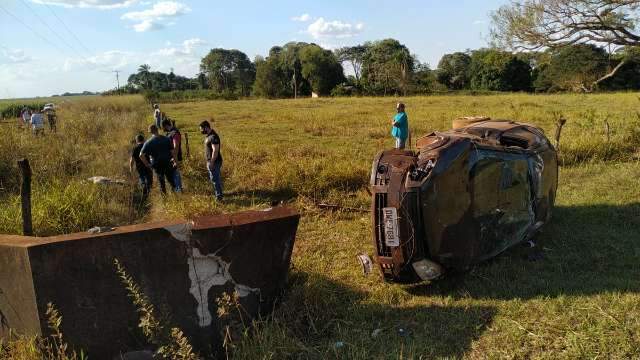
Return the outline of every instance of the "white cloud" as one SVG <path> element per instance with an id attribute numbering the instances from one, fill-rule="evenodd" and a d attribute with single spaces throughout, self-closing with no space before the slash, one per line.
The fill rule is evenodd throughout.
<path id="1" fill-rule="evenodd" d="M 309 14 L 305 13 L 299 16 L 295 16 L 291 18 L 291 20 L 299 22 L 306 22 L 310 20 L 311 20 L 311 16 Z"/>
<path id="2" fill-rule="evenodd" d="M 307 31 L 314 39 L 329 38 L 344 38 L 356 36 L 362 32 L 364 28 L 364 24 L 362 23 L 353 24 L 349 23 L 345 23 L 338 20 L 330 21 L 325 21 L 323 17 L 319 18 L 308 26 Z"/>
<path id="3" fill-rule="evenodd" d="M 186 5 L 182 3 L 173 1 L 162 1 L 153 5 L 152 8 L 141 11 L 128 12 L 121 16 L 121 19 L 138 22 L 132 26 L 136 32 L 142 32 L 160 29 L 169 24 L 171 19 L 181 16 L 191 11 L 191 9 Z M 164 23 L 162 22 L 169 19 L 168 23 Z"/>
<path id="4" fill-rule="evenodd" d="M 13 49 L 3 48 L 0 52 L 0 63 L 16 64 L 23 63 L 32 62 L 33 58 L 27 55 L 23 49 Z"/>
<path id="5" fill-rule="evenodd" d="M 108 71 L 121 69 L 133 63 L 136 58 L 136 54 L 131 52 L 118 50 L 109 50 L 111 51 L 106 51 L 91 57 L 85 58 L 70 58 L 66 59 L 63 68 L 64 71 L 71 71 L 80 68 L 102 69 L 103 70 Z"/>
<path id="6" fill-rule="evenodd" d="M 140 0 L 30 0 L 33 2 L 39 4 L 44 4 L 60 6 L 68 8 L 72 8 L 76 7 L 83 8 L 95 8 L 99 9 L 104 10 L 129 7 Z"/>
<path id="7" fill-rule="evenodd" d="M 172 47 L 162 48 L 154 52 L 153 55 L 168 56 L 189 56 L 194 55 L 196 48 L 197 48 L 206 44 L 205 41 L 199 38 L 191 38 L 193 39 L 188 39 L 183 42 L 181 47 Z"/>

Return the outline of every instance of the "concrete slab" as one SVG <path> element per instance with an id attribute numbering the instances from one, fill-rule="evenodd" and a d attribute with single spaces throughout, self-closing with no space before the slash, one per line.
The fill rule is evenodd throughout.
<path id="1" fill-rule="evenodd" d="M 172 324 L 181 328 L 197 349 L 203 353 L 214 351 L 220 346 L 220 328 L 215 300 L 225 292 L 238 292 L 241 304 L 251 317 L 270 310 L 274 301 L 285 287 L 299 216 L 295 210 L 279 207 L 268 210 L 198 218 L 191 222 L 181 221 L 153 223 L 121 227 L 112 232 L 94 234 L 81 233 L 44 238 L 0 235 L 0 337 L 7 336 L 9 329 L 26 334 L 47 334 L 45 313 L 48 302 L 53 302 L 63 316 L 62 330 L 68 342 L 89 352 L 91 359 L 110 359 L 117 354 L 142 348 L 144 344 L 137 329 L 138 315 L 114 269 L 113 260 L 118 259 L 158 309 L 165 308 L 171 316 Z"/>

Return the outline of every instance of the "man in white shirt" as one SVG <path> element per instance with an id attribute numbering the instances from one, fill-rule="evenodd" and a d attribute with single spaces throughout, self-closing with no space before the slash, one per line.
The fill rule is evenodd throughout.
<path id="1" fill-rule="evenodd" d="M 35 110 L 31 116 L 30 121 L 30 123 L 33 134 L 37 135 L 38 134 L 44 134 L 44 119 L 43 115 L 40 111 L 36 110 Z"/>

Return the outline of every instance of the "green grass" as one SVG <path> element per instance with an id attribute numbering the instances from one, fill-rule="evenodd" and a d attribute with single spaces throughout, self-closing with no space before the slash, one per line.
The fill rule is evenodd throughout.
<path id="1" fill-rule="evenodd" d="M 309 358 L 355 358 L 359 359 L 438 358 L 640 358 L 640 214 L 640 152 L 640 102 L 636 93 L 588 95 L 549 95 L 435 96 L 431 97 L 216 101 L 165 105 L 163 109 L 189 135 L 191 156 L 181 166 L 186 192 L 161 200 L 155 187 L 150 210 L 137 214 L 137 222 L 263 207 L 274 201 L 283 201 L 299 209 L 303 215 L 296 242 L 288 291 L 273 315 L 259 322 L 254 330 L 234 341 L 234 357 L 252 359 Z M 372 159 L 376 152 L 391 146 L 390 121 L 397 100 L 405 101 L 414 137 L 450 127 L 451 120 L 462 115 L 483 115 L 529 122 L 541 126 L 551 138 L 560 112 L 568 119 L 562 135 L 561 169 L 556 211 L 539 238 L 545 258 L 534 262 L 527 260 L 528 249 L 518 247 L 464 274 L 452 274 L 431 284 L 401 285 L 384 283 L 376 272 L 364 278 L 355 256 L 360 252 L 373 254 L 370 217 L 365 213 L 320 211 L 314 204 L 321 201 L 361 208 L 370 206 L 366 189 Z M 85 191 L 77 181 L 98 169 L 109 169 L 108 176 L 124 176 L 127 141 L 151 116 L 139 97 L 78 100 L 68 114 L 87 119 L 74 125 L 73 135 L 89 150 L 66 155 L 54 153 L 64 164 L 85 153 L 101 160 L 84 159 L 79 172 L 63 172 L 61 178 Z M 214 203 L 202 158 L 202 137 L 197 131 L 198 121 L 211 116 L 222 138 L 223 170 L 227 199 L 223 205 Z M 117 225 L 127 219 L 126 197 L 107 196 L 113 203 L 105 205 L 98 193 L 95 202 Z M 90 131 L 92 111 L 106 111 L 112 118 L 124 113 L 132 119 L 107 126 L 94 134 Z M 39 149 L 25 134 L 19 146 Z M 606 118 L 611 129 L 609 142 L 603 129 Z M 15 180 L 6 180 L 11 186 L 15 200 Z M 62 121 L 72 121 L 61 113 Z M 93 135 L 95 141 L 82 140 Z"/>

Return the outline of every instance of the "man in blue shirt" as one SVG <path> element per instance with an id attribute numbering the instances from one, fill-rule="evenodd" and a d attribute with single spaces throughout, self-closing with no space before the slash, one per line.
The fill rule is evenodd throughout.
<path id="1" fill-rule="evenodd" d="M 394 117 L 392 121 L 392 129 L 391 133 L 395 140 L 395 145 L 396 149 L 404 149 L 409 133 L 408 119 L 405 110 L 405 105 L 402 103 L 397 103 L 397 113 Z"/>
<path id="2" fill-rule="evenodd" d="M 175 189 L 174 174 L 175 169 L 172 162 L 173 158 L 173 147 L 171 141 L 165 136 L 159 135 L 157 127 L 153 124 L 149 126 L 149 131 L 153 136 L 145 142 L 140 151 L 139 158 L 142 163 L 148 168 L 154 170 L 157 176 L 161 191 L 164 195 L 166 193 L 165 182 L 165 177 L 173 189 Z M 150 162 L 146 159 L 150 157 Z"/>

